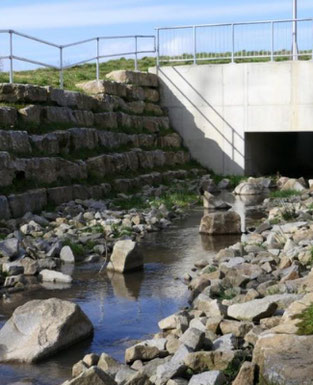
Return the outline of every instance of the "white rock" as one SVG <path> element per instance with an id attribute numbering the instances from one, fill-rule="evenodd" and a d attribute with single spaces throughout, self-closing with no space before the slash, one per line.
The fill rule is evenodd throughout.
<path id="1" fill-rule="evenodd" d="M 39 274 L 43 282 L 51 282 L 64 283 L 68 283 L 72 282 L 72 277 L 63 273 L 52 270 L 44 269 Z"/>

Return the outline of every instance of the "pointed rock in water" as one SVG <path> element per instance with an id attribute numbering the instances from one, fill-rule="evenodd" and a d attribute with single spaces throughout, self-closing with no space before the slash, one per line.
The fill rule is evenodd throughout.
<path id="1" fill-rule="evenodd" d="M 46 300 L 36 300 L 30 301 L 16 309 L 11 317 L 5 324 L 0 331 L 0 362 L 16 361 L 29 363 L 36 362 L 50 356 L 91 335 L 93 331 L 93 327 L 89 319 L 82 311 L 79 306 L 73 303 L 54 298 Z"/>
<path id="2" fill-rule="evenodd" d="M 129 271 L 136 270 L 143 268 L 144 263 L 142 254 L 138 250 L 136 242 L 129 240 L 122 240 L 115 243 L 111 257 L 107 267 L 108 270 L 112 270 L 120 273 L 124 273 Z"/>
<path id="3" fill-rule="evenodd" d="M 231 210 L 226 212 L 216 212 L 205 215 L 201 220 L 199 232 L 205 234 L 217 235 L 224 234 L 242 234 L 241 227 L 241 218 L 239 214 Z"/>

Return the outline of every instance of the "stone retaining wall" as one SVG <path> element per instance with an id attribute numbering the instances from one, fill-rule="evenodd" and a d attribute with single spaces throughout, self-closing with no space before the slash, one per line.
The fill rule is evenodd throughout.
<path id="1" fill-rule="evenodd" d="M 77 85 L 84 92 L 68 91 L 40 86 L 16 84 L 0 84 L 0 214 L 2 218 L 18 217 L 29 211 L 40 211 L 48 204 L 58 204 L 75 199 L 104 198 L 111 190 L 126 193 L 133 189 L 137 189 L 146 184 L 156 184 L 178 178 L 188 177 L 188 172 L 180 168 L 186 168 L 191 159 L 189 153 L 182 148 L 182 141 L 179 135 L 171 130 L 168 118 L 159 104 L 158 78 L 153 74 L 134 73 L 130 71 L 115 71 L 108 75 L 107 80 L 85 82 Z M 10 194 L 11 190 L 16 192 L 24 185 L 36 188 L 16 194 Z M 162 173 L 156 171 L 162 169 Z"/>

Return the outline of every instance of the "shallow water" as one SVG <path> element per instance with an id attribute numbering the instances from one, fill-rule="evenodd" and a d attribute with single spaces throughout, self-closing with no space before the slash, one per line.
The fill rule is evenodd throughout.
<path id="1" fill-rule="evenodd" d="M 215 237 L 201 236 L 198 232 L 199 225 L 203 210 L 198 209 L 190 212 L 187 217 L 176 222 L 171 228 L 161 232 L 147 234 L 140 245 L 145 258 L 145 264 L 144 271 L 126 275 L 103 273 L 99 274 L 101 264 L 92 264 L 76 266 L 73 272 L 74 283 L 70 286 L 38 288 L 33 290 L 14 294 L 7 300 L 0 300 L 0 326 L 9 318 L 16 307 L 32 299 L 41 299 L 53 297 L 70 300 L 80 305 L 93 323 L 95 330 L 93 338 L 70 348 L 45 362 L 35 365 L 0 365 L 0 385 L 6 385 L 19 381 L 39 385 L 49 385 L 60 384 L 71 376 L 71 366 L 82 358 L 84 354 L 91 352 L 106 352 L 123 362 L 124 350 L 136 340 L 148 338 L 158 331 L 157 323 L 161 319 L 173 313 L 187 304 L 188 293 L 185 285 L 182 281 L 181 277 L 192 268 L 196 261 L 204 258 L 209 259 L 220 249 L 231 245 L 240 240 L 240 236 L 219 236 Z M 236 210 L 244 216 L 245 203 L 238 198 L 234 201 L 233 195 L 224 194 L 223 198 L 233 203 Z"/>

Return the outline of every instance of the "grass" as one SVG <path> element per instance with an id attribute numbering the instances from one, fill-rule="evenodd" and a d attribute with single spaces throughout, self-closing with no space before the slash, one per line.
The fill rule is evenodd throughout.
<path id="1" fill-rule="evenodd" d="M 295 196 L 301 195 L 301 192 L 300 192 L 296 190 L 290 189 L 286 189 L 288 190 L 280 190 L 274 191 L 270 193 L 270 198 L 287 198 Z"/>
<path id="2" fill-rule="evenodd" d="M 14 80 L 16 83 L 29 84 L 35 84 L 43 86 L 48 86 L 59 87 L 59 71 L 52 69 L 41 68 L 36 70 L 20 71 L 14 72 Z M 70 68 L 64 71 L 64 88 L 69 90 L 80 91 L 75 84 L 85 81 L 95 80 L 96 76 L 96 64 L 85 64 Z M 134 70 L 134 59 L 121 58 L 107 61 L 100 64 L 100 78 L 104 78 L 109 72 L 116 70 Z M 214 53 L 203 52 L 196 55 L 198 59 L 205 56 L 213 60 L 197 60 L 199 64 L 223 64 L 230 63 L 231 59 L 231 52 L 220 53 L 221 59 L 214 59 Z M 240 51 L 235 53 L 236 56 L 249 55 L 268 55 L 267 57 L 243 59 L 236 59 L 235 63 L 256 62 L 266 62 L 270 60 L 269 51 Z M 138 70 L 145 72 L 151 67 L 156 65 L 156 57 L 144 57 L 138 60 Z M 177 66 L 178 65 L 189 65 L 193 62 L 187 59 L 192 59 L 192 55 L 188 54 L 184 54 L 180 57 L 186 61 L 178 62 L 169 62 L 170 57 L 164 57 L 159 58 L 164 61 L 163 65 Z M 291 54 L 286 51 L 277 51 L 274 55 L 290 55 L 286 57 L 282 56 L 275 57 L 275 61 L 285 61 L 291 59 Z M 313 57 L 311 51 L 300 51 L 305 55 L 300 57 L 299 60 L 309 60 Z M 6 72 L 0 72 L 0 82 L 9 82 L 9 74 Z"/>
<path id="3" fill-rule="evenodd" d="M 293 319 L 299 319 L 299 321 L 296 326 L 298 327 L 297 335 L 312 335 L 313 333 L 313 304 L 311 304 L 301 313 L 293 316 Z"/>
<path id="4" fill-rule="evenodd" d="M 216 174 L 212 171 L 209 171 L 210 174 L 211 172 L 212 178 L 216 184 L 217 184 L 224 179 L 229 179 L 229 187 L 233 189 L 243 181 L 247 179 L 248 178 L 244 176 L 234 175 L 220 175 Z"/>
<path id="5" fill-rule="evenodd" d="M 86 248 L 82 245 L 74 242 L 68 239 L 67 239 L 63 242 L 63 246 L 69 246 L 71 249 L 75 257 L 82 257 L 86 255 Z"/>
<path id="6" fill-rule="evenodd" d="M 167 192 L 163 194 L 159 197 L 154 198 L 146 199 L 140 196 L 131 196 L 133 197 L 123 199 L 121 198 L 114 200 L 114 204 L 119 208 L 124 210 L 128 210 L 135 207 L 135 208 L 142 209 L 153 207 L 159 208 L 163 203 L 167 209 L 170 210 L 175 206 L 179 208 L 186 208 L 192 205 L 201 204 L 200 197 L 196 193 L 188 191 L 188 188 L 182 188 L 181 190 L 173 192 Z"/>
<path id="7" fill-rule="evenodd" d="M 14 80 L 16 83 L 27 84 L 34 84 L 44 86 L 48 86 L 59 87 L 59 73 L 57 70 L 40 68 L 40 69 L 25 71 L 14 72 Z M 64 88 L 68 90 L 82 91 L 76 87 L 76 84 L 84 81 L 95 80 L 96 76 L 96 64 L 83 64 L 85 65 L 75 66 L 64 71 Z M 134 70 L 134 59 L 119 58 L 121 59 L 111 60 L 100 64 L 100 77 L 103 78 L 110 72 L 116 70 Z M 148 71 L 148 68 L 155 66 L 155 58 L 151 57 L 144 57 L 138 61 L 138 67 L 140 71 Z M 9 75 L 5 72 L 0 73 L 0 82 L 9 82 Z"/>

